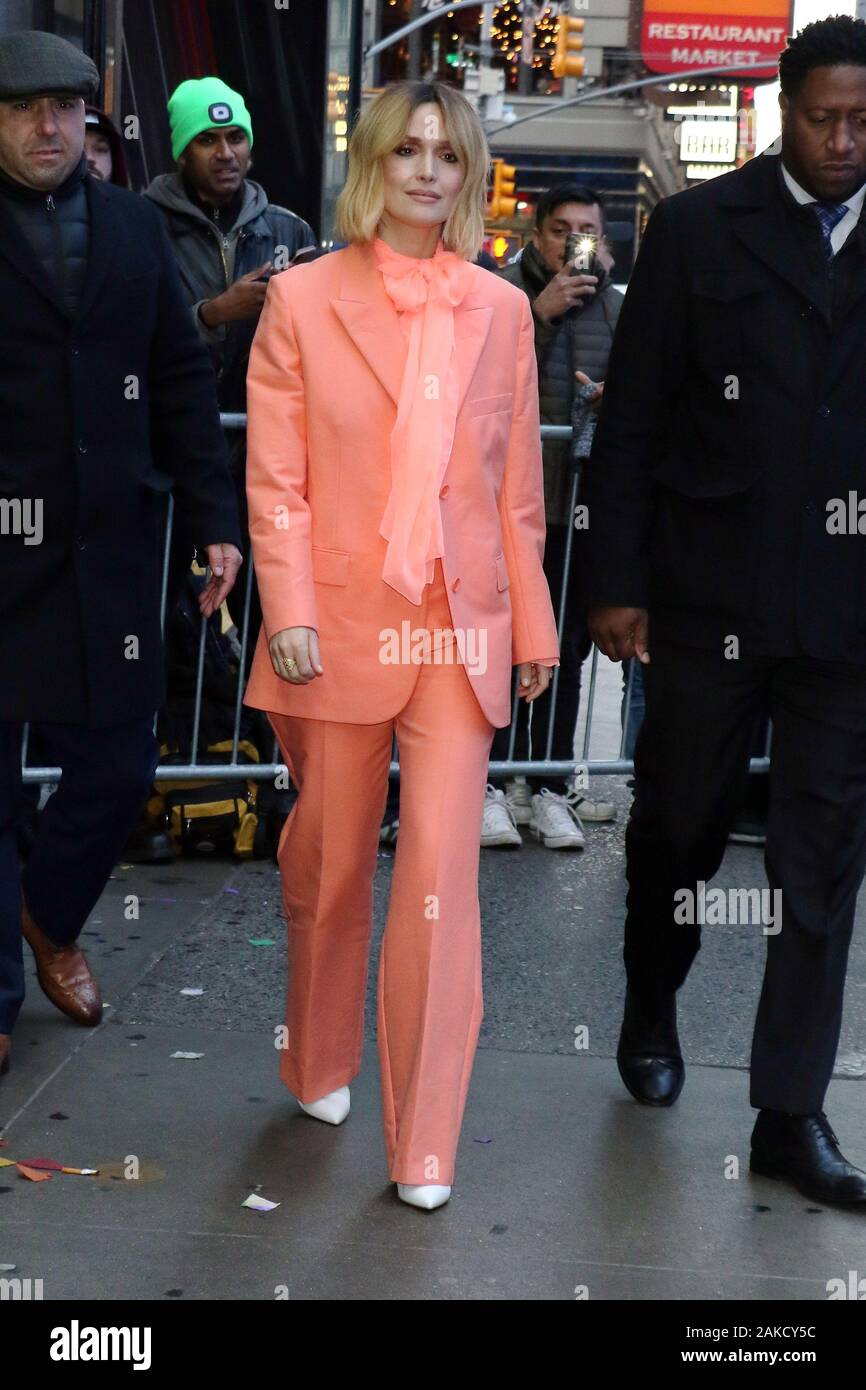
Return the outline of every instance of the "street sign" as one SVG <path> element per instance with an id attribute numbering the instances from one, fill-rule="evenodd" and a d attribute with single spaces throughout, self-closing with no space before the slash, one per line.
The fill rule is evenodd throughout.
<path id="1" fill-rule="evenodd" d="M 751 77 L 775 77 L 779 57 L 791 28 L 792 9 L 791 0 L 644 0 L 641 41 L 641 57 L 651 72 L 679 72 L 729 63 L 734 70 L 766 60 L 766 64 L 752 70 Z"/>
<path id="2" fill-rule="evenodd" d="M 679 125 L 679 157 L 681 162 L 692 163 L 715 163 L 732 164 L 736 158 L 738 124 L 737 120 L 719 120 L 685 119 Z"/>

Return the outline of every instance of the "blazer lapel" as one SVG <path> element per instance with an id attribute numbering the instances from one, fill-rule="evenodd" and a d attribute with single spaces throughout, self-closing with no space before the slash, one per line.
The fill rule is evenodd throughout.
<path id="1" fill-rule="evenodd" d="M 766 207 L 739 217 L 734 222 L 733 230 L 740 241 L 768 267 L 800 293 L 812 298 L 811 276 L 808 265 L 797 240 L 793 237 L 785 219 L 784 210 L 779 208 Z"/>
<path id="2" fill-rule="evenodd" d="M 794 232 L 783 202 L 783 194 L 779 184 L 780 174 L 779 155 L 759 155 L 742 171 L 749 176 L 738 183 L 731 198 L 732 230 L 741 243 L 769 269 L 809 300 L 829 324 L 830 305 L 822 267 L 810 264 L 799 237 Z"/>
<path id="3" fill-rule="evenodd" d="M 330 304 L 363 357 L 394 402 L 398 404 L 405 357 L 404 342 L 399 317 L 386 291 L 371 247 L 355 244 L 346 248 L 337 294 L 330 298 Z"/>
<path id="4" fill-rule="evenodd" d="M 394 402 L 398 405 L 405 361 L 405 342 L 398 314 L 386 290 L 371 246 L 353 245 L 347 249 L 338 291 L 329 302 L 366 362 Z M 458 412 L 461 408 L 489 331 L 493 312 L 492 307 L 479 303 L 477 294 L 470 293 L 455 311 L 455 349 L 459 381 Z"/>
<path id="5" fill-rule="evenodd" d="M 458 414 L 462 407 L 479 358 L 488 336 L 493 315 L 492 306 L 477 302 L 479 298 L 477 292 L 468 296 L 455 311 L 455 346 L 457 362 L 459 387 L 458 400 Z"/>

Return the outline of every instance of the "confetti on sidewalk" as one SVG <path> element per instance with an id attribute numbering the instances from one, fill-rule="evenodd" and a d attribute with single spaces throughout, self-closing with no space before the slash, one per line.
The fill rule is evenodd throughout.
<path id="1" fill-rule="evenodd" d="M 197 997 L 204 994 L 203 988 L 193 987 L 185 987 L 180 990 L 181 995 L 189 997 Z"/>
<path id="2" fill-rule="evenodd" d="M 248 938 L 248 943 L 253 946 L 258 947 L 274 946 L 276 943 L 274 939 L 268 938 Z"/>
<path id="3" fill-rule="evenodd" d="M 26 1176 L 35 1181 L 43 1180 L 52 1171 L 75 1175 L 91 1176 L 98 1174 L 99 1170 L 95 1168 L 80 1168 L 63 1165 L 53 1159 L 37 1158 L 19 1161 L 0 1157 L 0 1167 L 16 1167 Z"/>
<path id="4" fill-rule="evenodd" d="M 273 1210 L 281 1204 L 272 1202 L 260 1197 L 256 1194 L 252 1192 L 242 1204 L 242 1206 L 261 1212 L 267 1212 Z"/>
<path id="5" fill-rule="evenodd" d="M 19 1173 L 31 1181 L 38 1182 L 51 1180 L 51 1174 L 40 1170 L 31 1168 L 18 1162 L 17 1166 Z"/>
<path id="6" fill-rule="evenodd" d="M 194 1060 L 203 1058 L 205 1054 L 200 1052 L 180 1051 L 176 1051 L 170 1055 L 172 1059 L 177 1059 Z"/>

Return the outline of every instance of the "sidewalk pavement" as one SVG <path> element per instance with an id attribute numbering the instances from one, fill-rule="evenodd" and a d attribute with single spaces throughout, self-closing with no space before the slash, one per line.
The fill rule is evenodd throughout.
<path id="1" fill-rule="evenodd" d="M 681 1029 L 689 1073 L 683 1096 L 670 1112 L 640 1108 L 624 1092 L 613 1061 L 621 1004 L 622 829 L 629 794 L 612 778 L 603 788 L 621 807 L 618 825 L 592 827 L 584 854 L 556 855 L 527 841 L 522 850 L 482 855 L 486 1011 L 450 1204 L 429 1214 L 405 1207 L 388 1181 L 381 1133 L 374 1023 L 375 972 L 393 854 L 383 851 L 377 875 L 375 949 L 369 980 L 367 1049 L 347 1122 L 336 1129 L 305 1116 L 278 1080 L 274 1030 L 282 1021 L 286 955 L 275 865 L 180 861 L 167 867 L 117 869 L 83 937 L 111 1008 L 97 1030 L 82 1030 L 51 1009 L 28 970 L 28 999 L 13 1040 L 12 1072 L 0 1085 L 1 1156 L 100 1168 L 97 1178 L 56 1174 L 33 1184 L 11 1167 L 0 1168 L 0 1264 L 15 1264 L 15 1277 L 43 1279 L 45 1299 L 294 1299 L 460 1300 L 827 1299 L 827 1280 L 864 1272 L 865 1217 L 818 1206 L 782 1184 L 748 1176 L 748 1042 L 761 968 L 762 940 L 753 927 L 711 931 L 682 996 Z M 858 929 L 846 1011 L 842 1074 L 832 1085 L 827 1110 L 849 1157 L 866 1164 L 864 949 Z M 762 881 L 759 853 L 732 849 L 718 882 Z M 241 1206 L 253 1192 L 280 1204 L 265 1214 Z M 130 919 L 130 894 L 139 896 L 140 917 Z M 198 1060 L 173 1059 L 174 1051 L 201 1052 Z"/>

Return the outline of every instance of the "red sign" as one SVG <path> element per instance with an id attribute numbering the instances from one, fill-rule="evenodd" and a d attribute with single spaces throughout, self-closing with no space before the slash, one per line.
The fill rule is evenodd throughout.
<path id="1" fill-rule="evenodd" d="M 775 77 L 778 59 L 790 32 L 792 0 L 644 0 L 641 45 L 641 57 L 651 72 L 674 73 L 719 66 L 730 67 L 733 72 L 749 69 L 750 76 L 760 78 Z"/>

